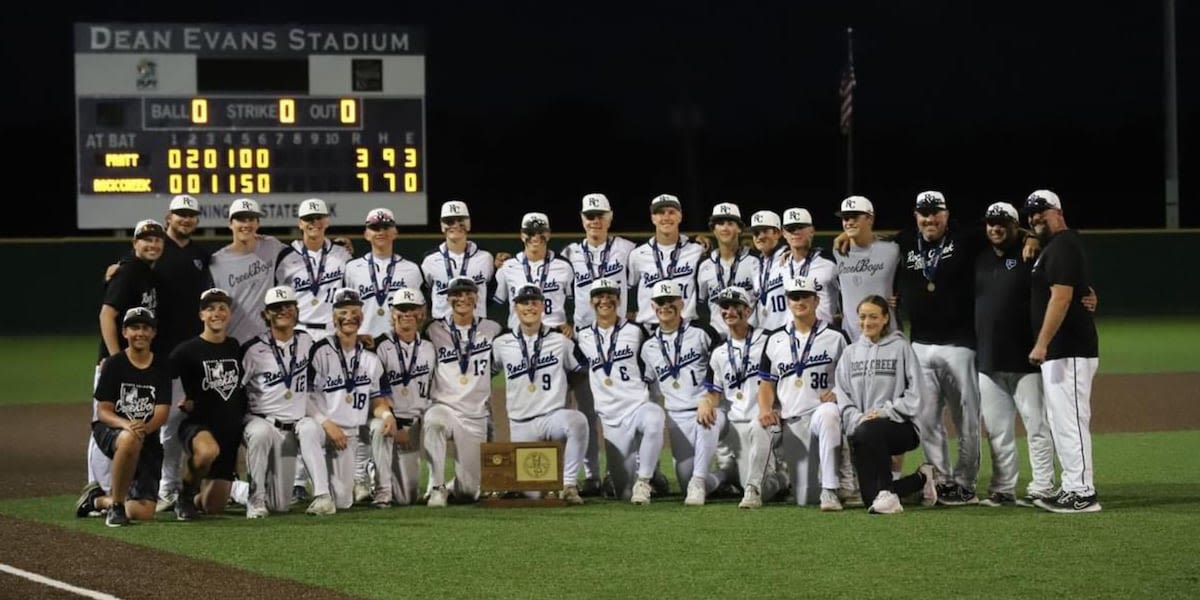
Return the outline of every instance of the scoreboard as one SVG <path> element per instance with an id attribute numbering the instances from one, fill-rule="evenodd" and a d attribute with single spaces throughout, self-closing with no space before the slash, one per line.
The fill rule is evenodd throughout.
<path id="1" fill-rule="evenodd" d="M 424 35 L 420 29 L 393 26 L 80 23 L 75 24 L 75 94 L 77 133 L 77 223 L 81 229 L 127 228 L 142 218 L 161 218 L 172 195 L 187 193 L 201 201 L 200 227 L 223 227 L 230 202 L 241 197 L 255 198 L 264 208 L 263 226 L 293 226 L 297 207 L 305 198 L 320 197 L 330 206 L 332 225 L 360 225 L 369 209 L 387 206 L 400 224 L 427 224 Z"/>

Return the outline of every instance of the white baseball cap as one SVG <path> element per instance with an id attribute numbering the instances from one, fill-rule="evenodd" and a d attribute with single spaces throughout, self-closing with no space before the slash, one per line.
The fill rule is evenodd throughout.
<path id="1" fill-rule="evenodd" d="M 751 216 L 750 229 L 770 227 L 777 229 L 781 229 L 781 220 L 778 214 L 769 210 L 761 210 L 756 212 Z"/>
<path id="2" fill-rule="evenodd" d="M 719 221 L 728 220 L 734 221 L 740 226 L 744 226 L 739 207 L 735 203 L 720 203 L 714 206 L 708 222 L 710 227 Z"/>
<path id="3" fill-rule="evenodd" d="M 782 219 L 782 224 L 785 228 L 789 225 L 812 225 L 812 217 L 808 210 L 801 208 L 790 208 L 785 210 Z"/>
<path id="4" fill-rule="evenodd" d="M 229 218 L 232 219 L 238 215 L 249 214 L 258 217 L 263 214 L 257 201 L 247 198 L 239 198 L 230 205 L 229 212 Z"/>
<path id="5" fill-rule="evenodd" d="M 581 213 L 584 214 L 594 213 L 611 212 L 611 206 L 607 197 L 601 193 L 590 193 L 583 196 L 582 201 Z"/>
<path id="6" fill-rule="evenodd" d="M 411 288 L 400 288 L 393 292 L 389 299 L 389 305 L 393 307 L 408 305 L 425 305 L 426 301 L 422 293 L 419 289 Z"/>
<path id="7" fill-rule="evenodd" d="M 655 299 L 673 297 L 682 297 L 681 287 L 676 282 L 667 280 L 669 281 L 661 281 L 655 284 L 653 288 L 651 298 Z"/>
<path id="8" fill-rule="evenodd" d="M 368 227 L 372 226 L 383 227 L 392 227 L 396 224 L 393 212 L 386 208 L 376 208 L 368 212 L 365 223 Z"/>
<path id="9" fill-rule="evenodd" d="M 329 215 L 329 211 L 325 202 L 318 198 L 310 198 L 301 202 L 300 206 L 297 213 L 299 218 L 303 218 L 312 215 Z"/>
<path id="10" fill-rule="evenodd" d="M 1052 208 L 1062 210 L 1061 202 L 1057 194 L 1049 190 L 1041 189 L 1043 190 L 1036 190 L 1029 195 L 1023 208 L 1024 212 L 1028 214 L 1041 212 Z"/>
<path id="11" fill-rule="evenodd" d="M 850 215 L 857 214 L 863 214 L 874 215 L 873 203 L 864 196 L 852 195 L 842 200 L 839 211 L 834 215 L 840 218 Z"/>
<path id="12" fill-rule="evenodd" d="M 919 193 L 916 198 L 915 210 L 919 212 L 928 212 L 932 213 L 948 209 L 944 195 L 938 191 L 930 190 Z"/>
<path id="13" fill-rule="evenodd" d="M 155 236 L 165 238 L 166 232 L 162 224 L 155 220 L 151 219 L 145 219 L 136 224 L 134 230 L 134 238 L 138 239 Z"/>
<path id="14" fill-rule="evenodd" d="M 652 198 L 650 209 L 652 213 L 669 206 L 677 209 L 682 210 L 681 204 L 677 196 L 669 194 L 661 194 Z"/>
<path id="15" fill-rule="evenodd" d="M 1006 202 L 997 202 L 990 205 L 985 212 L 985 221 L 991 222 L 997 220 L 1004 220 L 1019 221 L 1019 215 L 1016 209 L 1010 204 Z"/>
<path id="16" fill-rule="evenodd" d="M 789 278 L 784 280 L 785 293 L 799 292 L 817 294 L 816 278 L 809 276 L 797 276 L 799 277 Z"/>
<path id="17" fill-rule="evenodd" d="M 616 280 L 609 278 L 604 277 L 593 280 L 590 287 L 589 296 L 594 296 L 600 293 L 608 292 L 620 295 L 621 287 L 620 285 Z"/>
<path id="18" fill-rule="evenodd" d="M 199 213 L 199 205 L 197 199 L 189 195 L 181 194 L 173 197 L 170 202 L 169 207 L 169 212 L 184 212 Z"/>
<path id="19" fill-rule="evenodd" d="M 289 286 L 279 286 L 268 289 L 264 297 L 264 304 L 269 307 L 275 304 L 288 303 L 297 303 L 297 298 L 295 290 Z"/>
<path id="20" fill-rule="evenodd" d="M 546 214 L 538 212 L 526 213 L 522 218 L 521 223 L 521 228 L 522 232 L 532 233 L 540 231 L 545 231 L 550 230 L 549 219 Z"/>
<path id="21" fill-rule="evenodd" d="M 717 296 L 717 302 L 718 306 L 725 306 L 731 303 L 739 303 L 748 307 L 753 305 L 753 301 L 748 293 L 744 288 L 736 286 L 729 286 L 720 291 Z"/>
<path id="22" fill-rule="evenodd" d="M 469 210 L 465 202 L 457 200 L 451 200 L 443 203 L 441 208 L 440 219 L 457 218 L 470 218 Z"/>

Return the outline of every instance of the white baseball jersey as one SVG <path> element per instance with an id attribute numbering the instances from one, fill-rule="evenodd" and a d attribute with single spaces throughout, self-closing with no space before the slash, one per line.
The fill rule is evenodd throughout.
<path id="1" fill-rule="evenodd" d="M 758 411 L 757 393 L 760 380 L 759 373 L 763 351 L 770 333 L 760 328 L 751 328 L 746 339 L 736 340 L 729 337 L 712 351 L 705 380 L 705 389 L 717 393 L 721 398 L 721 407 L 727 411 L 727 416 L 730 422 L 749 422 L 757 419 Z"/>
<path id="2" fill-rule="evenodd" d="M 773 332 L 767 340 L 759 368 L 759 376 L 765 385 L 775 385 L 777 397 L 781 406 L 781 416 L 786 419 L 806 416 L 819 406 L 821 393 L 833 389 L 836 364 L 848 342 L 843 331 L 828 326 L 825 322 L 818 321 L 812 330 L 806 334 L 795 332 L 794 324 L 790 324 Z"/>
<path id="3" fill-rule="evenodd" d="M 713 250 L 699 265 L 697 276 L 697 288 L 699 296 L 707 302 L 712 328 L 723 337 L 728 334 L 728 329 L 720 315 L 720 309 L 716 301 L 718 294 L 727 287 L 734 286 L 744 288 L 752 298 L 758 298 L 759 262 L 756 257 L 750 255 L 749 249 L 741 248 L 733 260 L 727 261 L 720 258 L 719 251 Z M 753 311 L 751 319 L 752 326 L 757 322 L 758 311 Z"/>
<path id="4" fill-rule="evenodd" d="M 291 286 L 296 292 L 299 314 L 297 329 L 309 331 L 316 339 L 332 335 L 332 295 L 342 284 L 346 265 L 351 259 L 350 253 L 326 239 L 319 251 L 309 251 L 301 240 L 295 240 L 280 253 L 275 272 L 277 284 Z"/>
<path id="5" fill-rule="evenodd" d="M 473 242 L 467 242 L 466 251 L 461 254 L 450 252 L 444 242 L 424 257 L 420 267 L 432 300 L 429 318 L 434 319 L 441 319 L 450 314 L 449 302 L 443 293 L 452 277 L 465 276 L 472 278 L 480 289 L 477 301 L 476 314 L 487 314 L 487 300 L 486 287 L 493 277 L 495 269 L 492 253 L 481 249 Z"/>
<path id="6" fill-rule="evenodd" d="M 414 419 L 420 416 L 428 406 L 431 393 L 432 377 L 435 367 L 435 349 L 428 339 L 417 336 L 412 343 L 401 341 L 394 333 L 377 337 L 375 351 L 383 366 L 385 379 L 392 391 L 393 414 L 398 418 Z"/>
<path id="7" fill-rule="evenodd" d="M 836 310 L 837 295 L 835 291 L 836 269 L 835 264 L 830 260 L 820 256 L 821 250 L 814 247 L 802 260 L 792 260 L 791 252 L 787 250 L 780 253 L 777 259 L 773 261 L 768 281 L 768 291 L 766 297 L 766 317 L 758 322 L 765 329 L 777 329 L 791 322 L 792 316 L 787 305 L 786 292 L 783 283 L 786 279 L 792 279 L 802 276 L 808 276 L 816 279 L 817 293 L 819 302 L 816 312 L 817 318 L 826 323 L 831 323 Z"/>
<path id="8" fill-rule="evenodd" d="M 719 343 L 720 338 L 713 329 L 705 324 L 685 321 L 672 333 L 664 333 L 659 329 L 654 331 L 642 346 L 641 357 L 647 368 L 647 378 L 657 382 L 664 397 L 664 408 L 669 411 L 695 410 L 704 389 L 705 375 L 712 349 Z"/>
<path id="9" fill-rule="evenodd" d="M 642 324 L 658 324 L 658 319 L 651 300 L 654 285 L 660 281 L 672 280 L 679 284 L 684 302 L 683 319 L 696 319 L 696 272 L 702 259 L 704 251 L 700 244 L 690 241 L 686 235 L 680 235 L 678 244 L 672 245 L 659 245 L 654 238 L 634 249 L 630 255 L 627 283 L 631 288 L 636 287 L 638 304 L 637 321 Z"/>
<path id="10" fill-rule="evenodd" d="M 213 254 L 209 268 L 214 284 L 228 292 L 232 300 L 232 310 L 227 327 L 228 334 L 243 344 L 268 329 L 261 315 L 266 291 L 275 285 L 275 262 L 285 245 L 276 238 L 268 236 L 257 240 L 255 249 L 248 253 L 236 253 L 228 245 Z"/>
<path id="11" fill-rule="evenodd" d="M 253 338 L 243 345 L 243 362 L 245 388 L 247 396 L 247 409 L 249 413 L 277 418 L 285 422 L 295 422 L 306 415 L 309 392 L 308 369 L 314 341 L 306 332 L 296 330 L 290 340 L 279 342 L 269 332 Z"/>
<path id="12" fill-rule="evenodd" d="M 361 342 L 357 342 L 353 350 L 348 351 L 341 347 L 336 338 L 326 338 L 315 345 L 310 365 L 310 379 L 312 388 L 310 414 L 319 424 L 328 418 L 341 428 L 352 428 L 366 425 L 371 414 L 371 402 L 379 396 L 390 396 L 391 391 L 383 377 L 384 372 L 382 364 L 374 353 L 364 348 Z"/>
<path id="13" fill-rule="evenodd" d="M 488 414 L 488 401 L 490 397 L 490 378 L 492 374 L 492 351 L 493 341 L 501 332 L 501 326 L 493 320 L 476 318 L 471 326 L 465 327 L 455 325 L 448 319 L 442 319 L 431 322 L 426 333 L 435 350 L 436 364 L 431 398 L 432 402 L 446 405 L 465 417 L 472 418 L 486 418 Z"/>
<path id="14" fill-rule="evenodd" d="M 507 303 L 509 311 L 508 327 L 514 330 L 520 325 L 512 299 L 521 286 L 529 284 L 540 286 L 545 298 L 545 310 L 542 323 L 548 327 L 557 327 L 567 322 L 566 304 L 573 296 L 574 271 L 567 260 L 548 251 L 544 259 L 539 261 L 529 261 L 523 251 L 504 262 L 496 273 L 496 286 L 493 301 L 499 304 Z"/>
<path id="15" fill-rule="evenodd" d="M 359 329 L 360 333 L 375 337 L 391 331 L 388 298 L 393 291 L 405 287 L 419 289 L 423 282 L 421 271 L 417 264 L 398 255 L 394 255 L 389 258 L 380 258 L 369 252 L 363 256 L 352 260 L 346 264 L 342 286 L 358 291 L 363 301 L 363 321 Z"/>
<path id="16" fill-rule="evenodd" d="M 590 369 L 589 385 L 593 395 L 596 411 L 606 426 L 616 427 L 644 403 L 649 402 L 649 392 L 644 376 L 644 366 L 640 357 L 640 350 L 647 336 L 645 330 L 638 324 L 621 319 L 613 327 L 601 328 L 594 324 L 576 331 L 577 361 Z"/>
<path id="17" fill-rule="evenodd" d="M 506 332 L 495 339 L 492 352 L 495 363 L 504 373 L 506 384 L 506 406 L 509 419 L 519 421 L 531 419 L 565 407 L 567 391 L 566 373 L 576 371 L 581 368 L 576 359 L 573 341 L 556 331 L 543 327 L 538 335 L 529 336 L 518 330 Z"/>
<path id="18" fill-rule="evenodd" d="M 581 242 L 570 243 L 563 251 L 561 255 L 570 262 L 574 273 L 575 298 L 573 325 L 578 328 L 590 325 L 595 321 L 594 311 L 589 301 L 591 282 L 599 278 L 610 278 L 622 286 L 616 308 L 618 315 L 625 315 L 628 310 L 628 296 L 625 286 L 630 253 L 634 250 L 636 244 L 624 238 L 609 236 L 606 242 L 599 247 L 590 245 L 585 237 Z"/>

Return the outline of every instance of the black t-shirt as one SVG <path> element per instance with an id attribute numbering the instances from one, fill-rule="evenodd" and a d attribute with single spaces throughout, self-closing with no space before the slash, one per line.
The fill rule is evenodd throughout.
<path id="1" fill-rule="evenodd" d="M 170 357 L 173 376 L 180 378 L 185 394 L 194 403 L 188 419 L 203 423 L 215 429 L 227 430 L 240 427 L 246 410 L 246 396 L 242 381 L 245 373 L 241 361 L 242 353 L 239 343 L 231 337 L 220 343 L 209 342 L 197 336 L 178 345 Z"/>
<path id="2" fill-rule="evenodd" d="M 941 241 L 934 243 L 926 242 L 916 228 L 901 232 L 894 238 L 900 248 L 897 282 L 900 308 L 911 322 L 911 341 L 918 343 L 975 347 L 974 312 L 974 269 L 976 257 L 988 244 L 984 229 L 965 231 L 951 223 Z M 934 290 L 930 291 L 925 266 L 928 262 Z M 936 268 L 932 263 L 936 256 Z"/>
<path id="3" fill-rule="evenodd" d="M 114 307 L 117 311 L 116 320 L 118 342 L 121 349 L 126 348 L 128 344 L 120 333 L 122 320 L 126 311 L 131 308 L 140 306 L 158 312 L 157 280 L 150 264 L 131 255 L 123 258 L 118 262 L 119 268 L 107 283 L 102 304 Z M 99 360 L 109 356 L 102 336 L 99 345 Z M 156 335 L 151 347 L 157 349 L 159 345 L 159 336 Z"/>
<path id="4" fill-rule="evenodd" d="M 213 286 L 209 268 L 211 253 L 194 240 L 183 248 L 169 238 L 164 241 L 164 251 L 155 263 L 153 269 L 156 277 L 159 306 L 157 313 L 159 324 L 156 340 L 158 351 L 168 354 L 179 344 L 199 334 L 204 328 L 197 315 L 200 294 Z"/>
<path id="5" fill-rule="evenodd" d="M 979 371 L 984 373 L 1007 372 L 1023 373 L 1034 372 L 1039 370 L 1028 362 L 1028 355 L 1035 341 L 1029 329 L 1023 326 L 1030 318 L 1030 272 L 1033 263 L 1021 260 L 1023 244 L 1019 238 L 1010 241 L 999 255 L 990 247 L 981 251 L 976 259 L 975 280 L 975 327 L 977 342 L 976 364 Z"/>
<path id="6" fill-rule="evenodd" d="M 165 359 L 154 353 L 150 366 L 143 369 L 132 364 L 124 351 L 112 356 L 104 362 L 94 395 L 97 402 L 114 402 L 117 415 L 129 420 L 151 421 L 156 405 L 171 405 L 171 373 Z M 159 436 L 155 434 L 146 436 L 143 444 L 159 444 Z"/>
<path id="7" fill-rule="evenodd" d="M 1072 286 L 1073 292 L 1064 320 L 1048 347 L 1046 359 L 1050 360 L 1069 357 L 1098 357 L 1098 337 L 1092 315 L 1081 303 L 1082 297 L 1087 295 L 1090 278 L 1082 241 L 1076 231 L 1068 229 L 1055 233 L 1032 268 L 1031 311 L 1033 330 L 1035 336 L 1040 332 L 1051 295 L 1051 285 L 1063 285 Z"/>

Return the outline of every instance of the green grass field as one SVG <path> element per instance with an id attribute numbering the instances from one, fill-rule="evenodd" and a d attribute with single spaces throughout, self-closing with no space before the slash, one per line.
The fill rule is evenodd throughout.
<path id="1" fill-rule="evenodd" d="M 910 508 L 899 516 L 870 516 L 860 509 L 835 515 L 779 503 L 757 511 L 739 511 L 732 500 L 686 509 L 678 496 L 640 507 L 605 500 L 565 509 L 488 509 L 472 506 L 394 508 L 385 512 L 361 507 L 324 519 L 294 513 L 251 522 L 236 514 L 184 524 L 169 520 L 117 530 L 105 528 L 99 519 L 75 520 L 70 496 L 0 501 L 0 513 L 41 522 L 373 598 L 437 594 L 452 597 L 523 598 L 564 594 L 592 597 L 844 597 L 931 598 L 950 592 L 956 597 L 1194 597 L 1200 581 L 1196 532 L 1200 530 L 1200 431 L 1147 434 L 1114 434 L 1095 437 L 1096 480 L 1105 511 L 1089 515 L 1058 515 L 1025 508 Z"/>

